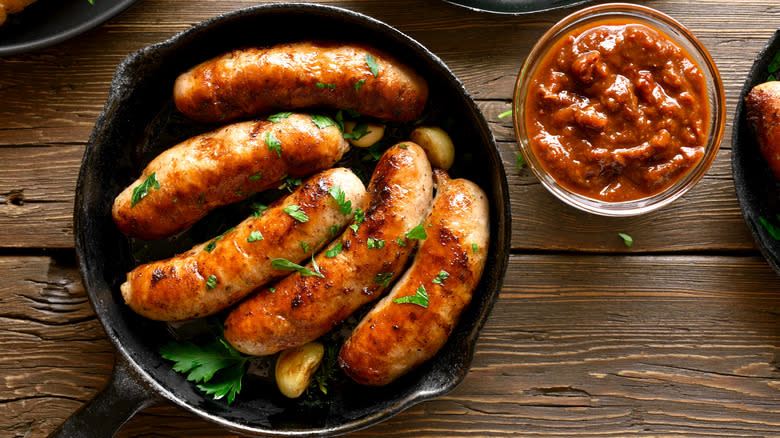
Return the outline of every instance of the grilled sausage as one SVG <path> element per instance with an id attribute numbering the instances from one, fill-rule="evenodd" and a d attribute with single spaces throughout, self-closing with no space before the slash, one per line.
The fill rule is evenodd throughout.
<path id="1" fill-rule="evenodd" d="M 126 282 L 121 285 L 121 291 L 127 304 L 136 312 L 150 319 L 168 321 L 179 321 L 213 314 L 235 303 L 256 288 L 288 273 L 272 268 L 271 259 L 284 258 L 296 263 L 305 259 L 334 236 L 337 229 L 343 229 L 353 215 L 340 210 L 340 205 L 329 191 L 334 187 L 339 187 L 353 206 L 363 206 L 367 200 L 366 190 L 359 178 L 345 168 L 335 168 L 320 173 L 307 180 L 290 195 L 272 205 L 259 218 L 249 217 L 233 229 L 178 256 L 140 266 L 128 273 Z M 302 222 L 284 210 L 290 206 L 297 206 L 298 213 L 303 212 L 309 220 Z"/>
<path id="2" fill-rule="evenodd" d="M 277 45 L 269 48 L 254 48 L 238 49 L 202 63 L 179 76 L 174 84 L 174 100 L 178 109 L 187 117 L 200 122 L 211 123 L 245 117 L 281 109 L 312 107 L 350 108 L 370 116 L 396 121 L 411 121 L 421 114 L 428 96 L 427 83 L 411 69 L 384 52 L 365 45 L 330 42 L 304 41 Z"/>
<path id="3" fill-rule="evenodd" d="M 434 356 L 445 343 L 458 321 L 461 314 L 471 300 L 473 291 L 479 282 L 485 263 L 489 239 L 488 202 L 484 192 L 472 182 L 462 179 L 453 180 L 446 184 L 445 172 L 437 170 L 438 189 L 431 213 L 426 220 L 428 236 L 420 245 L 412 265 L 387 296 L 380 301 L 364 318 L 355 329 L 340 351 L 339 362 L 343 370 L 356 382 L 368 385 L 385 385 Z M 414 295 L 425 292 L 428 297 L 427 308 L 415 303 L 398 303 L 393 300 Z"/>
<path id="4" fill-rule="evenodd" d="M 251 355 L 268 355 L 283 349 L 294 348 L 319 337 L 331 330 L 361 306 L 380 297 L 395 277 L 399 276 L 416 244 L 416 240 L 406 237 L 406 233 L 419 225 L 430 207 L 432 195 L 432 175 L 430 165 L 423 150 L 415 144 L 408 142 L 391 147 L 385 152 L 376 167 L 369 186 L 369 206 L 365 213 L 365 220 L 355 229 L 347 229 L 337 241 L 331 243 L 327 251 L 320 252 L 314 260 L 323 278 L 296 273 L 283 279 L 272 287 L 264 289 L 244 301 L 229 314 L 225 323 L 225 338 L 238 350 Z M 307 268 L 315 271 L 314 263 L 310 263 Z"/>
<path id="5" fill-rule="evenodd" d="M 773 81 L 760 84 L 753 88 L 745 99 L 747 111 L 747 119 L 758 141 L 760 151 L 777 179 L 780 179 L 780 81 Z"/>
<path id="6" fill-rule="evenodd" d="M 333 166 L 350 147 L 336 126 L 320 128 L 313 123 L 311 115 L 293 114 L 275 123 L 270 121 L 251 121 L 233 124 L 187 140 L 162 153 L 148 164 L 141 176 L 115 199 L 112 212 L 114 220 L 121 231 L 128 235 L 148 239 L 164 238 L 189 227 L 216 207 L 239 201 L 252 193 L 275 187 L 284 176 L 303 177 Z M 139 199 L 133 196 L 153 174 L 155 183 L 146 183 L 147 195 Z"/>

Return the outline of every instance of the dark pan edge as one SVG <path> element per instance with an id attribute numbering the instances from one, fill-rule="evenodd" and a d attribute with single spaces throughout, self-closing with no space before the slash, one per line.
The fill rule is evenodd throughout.
<path id="1" fill-rule="evenodd" d="M 746 224 L 761 254 L 776 273 L 780 276 L 780 242 L 776 241 L 764 228 L 757 219 L 761 215 L 759 210 L 767 211 L 769 207 L 760 200 L 761 196 L 752 189 L 749 182 L 770 175 L 769 181 L 774 181 L 774 178 L 760 155 L 756 141 L 749 128 L 745 116 L 745 97 L 754 86 L 764 81 L 770 56 L 780 49 L 780 29 L 778 29 L 768 41 L 766 45 L 756 57 L 738 99 L 732 130 L 732 170 L 735 188 L 741 211 Z M 752 173 L 746 167 L 750 162 L 755 167 L 759 167 L 759 173 L 754 167 Z M 757 160 L 764 166 L 756 165 Z"/>
<path id="2" fill-rule="evenodd" d="M 79 269 L 97 314 L 113 344 L 147 386 L 171 401 L 189 411 L 229 429 L 244 433 L 256 434 L 260 432 L 280 436 L 320 436 L 324 434 L 340 434 L 371 426 L 398 413 L 414 404 L 450 392 L 462 381 L 471 363 L 477 334 L 498 297 L 498 293 L 508 263 L 510 227 L 511 223 L 509 206 L 506 197 L 508 186 L 492 134 L 487 130 L 487 136 L 483 135 L 483 141 L 490 145 L 489 158 L 500 172 L 501 187 L 497 188 L 501 196 L 496 198 L 501 214 L 498 220 L 498 229 L 492 232 L 495 242 L 502 241 L 504 245 L 498 249 L 497 266 L 493 266 L 492 282 L 484 292 L 490 296 L 490 302 L 482 308 L 476 318 L 477 322 L 464 340 L 466 365 L 458 377 L 447 385 L 435 390 L 421 390 L 399 401 L 386 410 L 350 423 L 324 429 L 288 430 L 283 431 L 261 430 L 255 427 L 242 427 L 185 403 L 176 395 L 162 386 L 135 362 L 128 351 L 122 346 L 116 333 L 112 331 L 109 316 L 97 309 L 104 309 L 104 304 L 96 300 L 92 292 L 96 286 L 88 278 L 84 261 L 88 250 L 88 236 L 77 233 L 75 237 Z M 131 91 L 124 78 L 147 56 L 165 56 L 165 52 L 173 49 L 201 29 L 215 23 L 258 10 L 296 8 L 329 13 L 347 14 L 365 21 L 383 32 L 392 31 L 394 38 L 400 39 L 435 60 L 444 70 L 449 71 L 442 61 L 413 39 L 377 20 L 355 12 L 335 7 L 309 4 L 271 4 L 257 6 L 227 13 L 205 21 L 167 40 L 140 50 L 128 56 L 118 67 L 106 105 L 99 117 L 84 155 L 78 180 L 74 216 L 75 230 L 81 230 L 90 219 L 80 207 L 84 205 L 83 188 L 87 182 L 85 169 L 93 159 L 90 147 L 105 133 L 105 121 L 114 113 Z M 470 109 L 484 126 L 489 126 L 459 80 L 449 73 L 450 79 L 456 82 L 469 101 Z"/>
<path id="3" fill-rule="evenodd" d="M 537 2 L 545 5 L 528 8 L 524 8 L 511 5 L 506 5 L 501 0 L 443 0 L 444 2 L 476 12 L 504 15 L 526 15 L 539 13 L 581 5 L 593 1 L 591 0 L 572 0 L 542 1 Z M 556 3 L 552 5 L 548 4 Z"/>

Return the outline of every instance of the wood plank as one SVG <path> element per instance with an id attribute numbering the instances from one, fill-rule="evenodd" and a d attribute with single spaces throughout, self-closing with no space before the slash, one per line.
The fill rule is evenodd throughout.
<path id="1" fill-rule="evenodd" d="M 765 436 L 780 433 L 780 370 L 777 366 L 780 344 L 780 282 L 763 260 L 752 256 L 666 256 L 533 254 L 512 256 L 502 294 L 480 336 L 472 369 L 463 383 L 452 394 L 416 406 L 383 423 L 353 436 L 418 437 L 442 434 L 449 436 L 599 436 L 636 434 L 702 436 Z M 66 250 L 55 257 L 0 256 L 0 269 L 7 277 L 0 287 L 0 350 L 0 429 L 17 436 L 44 436 L 87 399 L 91 398 L 107 379 L 114 355 L 84 296 L 72 257 Z M 158 406 L 140 413 L 121 430 L 119 437 L 231 436 L 217 427 L 171 406 Z"/>

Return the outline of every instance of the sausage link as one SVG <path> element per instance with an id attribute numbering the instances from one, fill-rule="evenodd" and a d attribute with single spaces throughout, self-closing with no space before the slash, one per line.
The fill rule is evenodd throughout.
<path id="1" fill-rule="evenodd" d="M 489 239 L 488 204 L 485 194 L 476 184 L 461 178 L 444 184 L 443 178 L 436 178 L 440 183 L 431 213 L 426 220 L 428 236 L 420 245 L 412 265 L 387 296 L 380 301 L 362 320 L 342 347 L 339 356 L 339 362 L 343 370 L 356 382 L 368 385 L 385 385 L 434 356 L 445 343 L 457 323 L 462 312 L 470 302 L 485 265 Z M 419 290 L 424 290 L 428 297 L 427 308 L 414 303 L 395 303 L 394 299 L 416 295 Z"/>
<path id="2" fill-rule="evenodd" d="M 150 319 L 168 321 L 178 321 L 210 315 L 225 309 L 259 287 L 288 273 L 272 268 L 271 259 L 284 258 L 296 263 L 307 258 L 328 241 L 349 222 L 353 214 L 341 212 L 339 204 L 329 192 L 334 187 L 339 187 L 354 206 L 363 206 L 367 201 L 366 190 L 359 178 L 345 168 L 335 168 L 320 173 L 307 180 L 290 195 L 272 205 L 259 218 L 249 217 L 234 228 L 222 235 L 196 246 L 187 252 L 169 259 L 142 265 L 128 273 L 126 282 L 121 285 L 121 291 L 127 304 L 136 312 Z M 304 223 L 283 210 L 293 204 L 309 218 Z"/>
<path id="3" fill-rule="evenodd" d="M 244 199 L 250 194 L 276 187 L 283 176 L 302 177 L 333 166 L 350 147 L 336 126 L 320 128 L 313 123 L 311 115 L 293 114 L 275 123 L 263 120 L 236 123 L 187 140 L 167 150 L 151 161 L 137 180 L 118 195 L 114 202 L 112 213 L 115 222 L 121 231 L 128 235 L 148 239 L 164 238 L 189 227 L 215 208 Z M 153 174 L 160 188 L 149 185 L 147 195 L 133 204 L 133 192 Z"/>
<path id="4" fill-rule="evenodd" d="M 349 108 L 370 116 L 396 121 L 412 121 L 423 111 L 428 95 L 428 87 L 425 81 L 410 68 L 382 51 L 366 45 L 331 42 L 303 41 L 276 45 L 268 48 L 248 48 L 235 50 L 197 65 L 177 78 L 174 87 L 174 100 L 178 109 L 187 117 L 200 122 L 211 123 L 240 118 L 282 109 L 313 107 Z"/>
<path id="5" fill-rule="evenodd" d="M 405 234 L 419 225 L 429 209 L 432 198 L 432 172 L 424 151 L 416 144 L 408 142 L 389 148 L 378 163 L 369 186 L 369 206 L 365 213 L 365 220 L 358 225 L 357 231 L 348 228 L 328 249 L 334 252 L 340 244 L 341 252 L 335 255 L 323 250 L 314 260 L 324 278 L 294 274 L 283 279 L 271 289 L 265 288 L 244 301 L 229 314 L 225 323 L 225 338 L 238 350 L 251 355 L 266 355 L 302 345 L 327 333 L 364 304 L 379 298 L 393 279 L 399 276 L 416 244 L 416 240 L 406 238 Z M 314 264 L 310 263 L 307 268 L 314 271 Z"/>

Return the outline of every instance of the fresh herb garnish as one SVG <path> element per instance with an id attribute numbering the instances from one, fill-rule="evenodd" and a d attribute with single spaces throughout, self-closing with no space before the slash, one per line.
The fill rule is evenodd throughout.
<path id="1" fill-rule="evenodd" d="M 359 79 L 354 85 L 354 89 L 357 93 L 360 90 L 365 82 L 365 79 Z"/>
<path id="2" fill-rule="evenodd" d="M 291 112 L 279 112 L 268 117 L 268 121 L 270 121 L 273 123 L 277 123 L 284 119 L 288 118 L 293 113 Z"/>
<path id="3" fill-rule="evenodd" d="M 329 189 L 329 193 L 337 203 L 340 208 L 340 213 L 348 215 L 352 213 L 352 209 L 351 200 L 346 200 L 346 194 L 339 186 L 334 186 Z"/>
<path id="4" fill-rule="evenodd" d="M 260 231 L 251 231 L 249 237 L 247 238 L 247 242 L 252 242 L 264 240 L 264 238 L 261 233 Z"/>
<path id="5" fill-rule="evenodd" d="M 382 149 L 381 144 L 377 143 L 366 149 L 367 154 L 362 157 L 362 160 L 368 162 L 374 162 L 379 161 L 382 155 Z"/>
<path id="6" fill-rule="evenodd" d="M 400 246 L 407 246 L 407 244 L 402 238 L 398 238 L 396 241 L 396 243 Z"/>
<path id="7" fill-rule="evenodd" d="M 449 273 L 443 270 L 439 272 L 439 273 L 433 281 L 434 284 L 442 284 L 450 275 Z"/>
<path id="8" fill-rule="evenodd" d="M 422 284 L 416 291 L 415 295 L 405 296 L 393 299 L 393 302 L 400 304 L 409 303 L 418 305 L 424 308 L 427 308 L 429 304 L 429 297 L 427 292 Z"/>
<path id="9" fill-rule="evenodd" d="M 319 272 L 315 272 L 308 269 L 300 265 L 294 263 L 286 259 L 282 258 L 277 258 L 272 260 L 272 267 L 277 270 L 296 271 L 303 276 L 317 276 L 324 279 L 324 275 Z M 318 270 L 315 266 L 315 270 L 319 271 Z"/>
<path id="10" fill-rule="evenodd" d="M 210 290 L 215 288 L 217 283 L 217 278 L 216 276 L 212 274 L 207 278 L 206 283 L 206 290 Z"/>
<path id="11" fill-rule="evenodd" d="M 205 193 L 200 193 L 200 194 L 197 200 L 197 203 L 199 207 L 199 209 L 202 209 L 203 207 L 203 203 L 205 199 Z"/>
<path id="12" fill-rule="evenodd" d="M 292 204 L 285 207 L 283 211 L 288 214 L 292 217 L 300 222 L 307 222 L 309 219 L 303 210 L 301 210 L 299 206 L 294 204 Z"/>
<path id="13" fill-rule="evenodd" d="M 309 251 L 309 246 L 306 242 L 302 241 L 299 241 L 299 243 L 304 253 L 310 252 Z"/>
<path id="14" fill-rule="evenodd" d="M 775 54 L 772 60 L 768 66 L 768 71 L 769 75 L 766 82 L 778 80 L 774 74 L 780 71 L 780 51 L 775 53 Z"/>
<path id="15" fill-rule="evenodd" d="M 503 112 L 498 115 L 497 117 L 500 119 L 502 119 L 508 116 L 512 115 L 513 111 L 512 110 L 508 110 L 508 111 Z"/>
<path id="16" fill-rule="evenodd" d="M 404 144 L 402 144 L 398 146 L 400 147 L 400 148 L 405 150 L 408 149 L 408 145 Z"/>
<path id="17" fill-rule="evenodd" d="M 252 205 L 253 215 L 255 219 L 259 218 L 268 208 L 268 206 L 263 204 L 259 202 L 253 202 Z"/>
<path id="18" fill-rule="evenodd" d="M 269 150 L 270 151 L 275 151 L 280 158 L 281 156 L 281 142 L 274 136 L 273 132 L 267 131 L 265 137 L 265 143 Z"/>
<path id="19" fill-rule="evenodd" d="M 365 218 L 363 210 L 360 208 L 356 208 L 355 210 L 354 219 L 354 223 L 349 226 L 349 228 L 353 230 L 353 232 L 357 233 L 359 226 L 364 220 Z"/>
<path id="20" fill-rule="evenodd" d="M 347 139 L 351 139 L 358 140 L 373 131 L 368 131 L 368 125 L 365 123 L 359 123 L 353 128 L 352 132 L 343 134 L 343 138 Z"/>
<path id="21" fill-rule="evenodd" d="M 324 355 L 319 368 L 316 372 L 310 385 L 312 388 L 316 386 L 323 394 L 327 395 L 327 388 L 328 384 L 336 380 L 336 374 L 339 368 L 337 361 L 339 351 L 339 347 L 336 345 L 327 345 Z"/>
<path id="22" fill-rule="evenodd" d="M 375 276 L 373 280 L 373 281 L 381 286 L 386 287 L 388 286 L 394 274 L 393 272 L 388 272 L 384 273 L 380 273 Z"/>
<path id="23" fill-rule="evenodd" d="M 275 293 L 275 290 L 277 290 L 273 287 L 269 287 L 268 289 L 271 293 Z"/>
<path id="24" fill-rule="evenodd" d="M 152 172 L 142 183 L 134 188 L 131 198 L 131 208 L 135 206 L 139 202 L 146 196 L 147 196 L 149 192 L 153 187 L 156 191 L 160 189 L 160 185 L 156 178 L 156 172 Z"/>
<path id="25" fill-rule="evenodd" d="M 471 244 L 471 245 L 473 253 L 477 254 L 479 247 L 478 249 L 478 245 L 474 243 Z"/>
<path id="26" fill-rule="evenodd" d="M 250 182 L 251 181 L 255 181 L 259 180 L 262 176 L 262 172 L 261 171 L 254 174 L 249 177 Z"/>
<path id="27" fill-rule="evenodd" d="M 427 234 L 422 224 L 420 224 L 405 234 L 407 239 L 411 239 L 424 240 L 427 238 Z"/>
<path id="28" fill-rule="evenodd" d="M 228 404 L 232 404 L 242 387 L 242 379 L 244 375 L 247 361 L 251 358 L 240 353 L 221 337 L 216 341 L 211 342 L 201 347 L 191 342 L 165 344 L 159 349 L 159 353 L 163 358 L 174 362 L 173 370 L 182 373 L 187 373 L 187 380 L 198 383 L 197 388 L 216 399 L 220 399 L 226 396 Z"/>
<path id="29" fill-rule="evenodd" d="M 282 190 L 286 189 L 291 192 L 293 191 L 295 187 L 302 185 L 302 178 L 296 178 L 290 177 L 286 174 L 282 179 L 283 183 L 277 187 L 278 190 Z"/>
<path id="30" fill-rule="evenodd" d="M 335 122 L 329 117 L 321 115 L 311 115 L 311 120 L 318 128 L 323 129 L 332 126 L 336 126 Z"/>
<path id="31" fill-rule="evenodd" d="M 232 227 L 227 230 L 218 236 L 216 237 L 210 242 L 207 245 L 204 249 L 208 252 L 212 252 L 216 247 L 217 242 L 222 239 L 224 238 L 225 234 L 235 229 L 235 227 Z"/>
<path id="32" fill-rule="evenodd" d="M 521 154 L 523 153 L 517 153 L 516 158 L 516 169 L 519 170 L 526 164 L 525 161 L 524 156 Z"/>
<path id="33" fill-rule="evenodd" d="M 385 245 L 385 241 L 380 239 L 371 238 L 367 238 L 367 245 L 368 249 L 380 249 L 384 247 Z"/>
<path id="34" fill-rule="evenodd" d="M 339 228 L 335 225 L 331 225 L 330 228 L 330 234 L 331 238 L 335 237 L 336 233 L 338 229 Z"/>
<path id="35" fill-rule="evenodd" d="M 331 258 L 335 257 L 342 251 L 342 247 L 343 247 L 342 243 L 339 243 L 331 249 L 326 251 L 325 254 L 326 257 Z"/>
<path id="36" fill-rule="evenodd" d="M 378 77 L 378 66 L 374 57 L 369 53 L 368 52 L 365 56 L 365 60 L 368 67 L 374 77 Z"/>
<path id="37" fill-rule="evenodd" d="M 772 238 L 776 240 L 780 240 L 780 228 L 776 226 L 763 217 L 758 217 L 759 221 L 767 232 L 771 235 Z M 780 220 L 780 214 L 777 215 L 778 220 Z"/>
<path id="38" fill-rule="evenodd" d="M 326 83 L 318 82 L 315 84 L 317 88 L 328 88 L 332 90 L 336 89 L 334 88 L 336 87 L 334 83 Z"/>
<path id="39" fill-rule="evenodd" d="M 631 236 L 625 233 L 618 233 L 618 235 L 623 241 L 626 247 L 631 247 L 633 243 L 633 240 Z"/>

